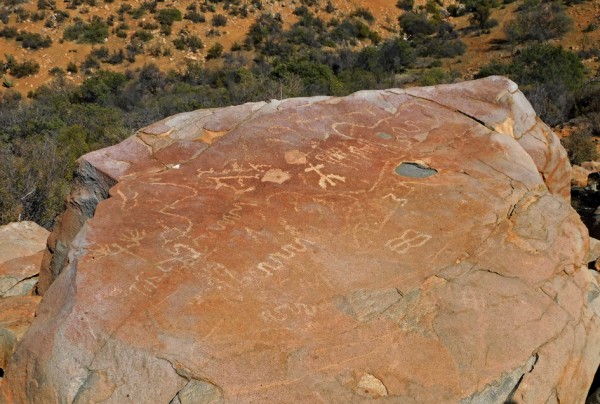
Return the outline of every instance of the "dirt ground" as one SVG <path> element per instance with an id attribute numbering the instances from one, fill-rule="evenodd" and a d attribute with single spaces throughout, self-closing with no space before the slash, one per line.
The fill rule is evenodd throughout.
<path id="1" fill-rule="evenodd" d="M 40 63 L 40 72 L 34 76 L 18 79 L 10 77 L 15 89 L 25 94 L 51 79 L 50 69 L 57 66 L 65 70 L 70 61 L 80 65 L 93 48 L 103 45 L 86 45 L 62 40 L 64 27 L 70 25 L 76 16 L 86 20 L 95 15 L 105 19 L 111 14 L 115 15 L 115 27 L 119 24 L 116 10 L 124 3 L 130 3 L 134 8 L 142 4 L 141 0 L 129 1 L 115 0 L 112 4 L 99 1 L 97 6 L 81 6 L 76 10 L 67 10 L 65 1 L 56 1 L 56 7 L 69 12 L 70 18 L 57 28 L 45 28 L 44 21 L 16 23 L 14 14 L 10 17 L 9 26 L 50 36 L 54 42 L 50 48 L 37 50 L 23 49 L 19 43 L 11 39 L 0 38 L 0 55 L 13 54 L 19 62 L 30 58 Z M 250 26 L 260 12 L 256 11 L 247 18 L 228 16 L 228 25 L 220 28 L 221 37 L 210 37 L 206 34 L 212 27 L 210 23 L 213 13 L 205 13 L 207 22 L 195 24 L 187 20 L 174 23 L 171 37 L 162 36 L 158 30 L 153 31 L 154 38 L 146 44 L 147 48 L 159 45 L 172 50 L 172 55 L 155 57 L 147 54 L 137 56 L 134 63 L 125 62 L 119 65 L 102 64 L 102 68 L 120 71 L 136 69 L 149 62 L 154 62 L 163 70 L 180 69 L 186 59 L 196 60 L 204 63 L 206 52 L 214 43 L 220 42 L 227 52 L 235 42 L 242 43 Z M 516 2 L 493 10 L 492 17 L 500 22 L 489 34 L 481 34 L 468 30 L 468 16 L 448 19 L 463 33 L 462 38 L 468 47 L 467 53 L 459 57 L 444 60 L 443 65 L 446 69 L 459 72 L 462 78 L 469 79 L 484 65 L 493 59 L 508 59 L 514 50 L 509 45 L 497 46 L 504 39 L 503 26 L 515 16 Z M 361 7 L 369 9 L 376 19 L 374 27 L 384 38 L 398 34 L 397 18 L 402 12 L 395 6 L 396 0 L 332 0 L 337 12 L 329 14 L 324 11 L 325 0 L 321 0 L 319 15 L 326 20 L 336 17 L 342 17 Z M 568 12 L 575 21 L 574 30 L 557 42 L 566 48 L 576 51 L 583 49 L 600 48 L 600 28 L 588 33 L 581 32 L 592 22 L 600 23 L 600 1 L 592 0 L 568 8 Z M 200 36 L 206 47 L 196 53 L 176 50 L 171 42 L 182 28 Z M 264 2 L 263 12 L 280 13 L 288 27 L 296 20 L 292 11 L 299 2 L 295 0 L 273 0 Z M 126 23 L 130 26 L 129 35 L 139 28 L 139 24 L 153 20 L 152 14 L 147 14 L 138 20 L 125 13 Z M 175 7 L 184 13 L 187 6 L 195 1 L 187 0 L 168 0 L 159 4 L 160 8 Z M 111 34 L 104 45 L 111 50 L 123 49 L 128 41 Z M 584 62 L 592 75 L 597 75 L 600 64 L 595 60 L 591 59 Z M 82 72 L 68 75 L 68 79 L 79 84 L 84 78 Z M 29 11 L 37 11 L 36 1 L 23 5 Z M 209 65 L 217 66 L 222 61 L 209 61 Z M 219 4 L 216 13 L 226 14 Z M 416 5 L 423 4 L 425 0 L 417 0 Z"/>

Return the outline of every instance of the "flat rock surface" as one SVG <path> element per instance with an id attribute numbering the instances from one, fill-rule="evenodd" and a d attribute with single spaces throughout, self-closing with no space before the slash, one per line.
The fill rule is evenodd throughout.
<path id="1" fill-rule="evenodd" d="M 24 221 L 0 226 L 0 297 L 28 294 L 37 280 L 43 255 L 46 248 L 46 241 L 49 235 L 47 230 L 33 222 Z"/>
<path id="2" fill-rule="evenodd" d="M 421 89 L 361 92 L 345 98 L 292 99 L 176 115 L 149 127 L 119 145 L 89 154 L 80 161 L 83 170 L 90 166 L 116 181 L 109 198 L 101 202 L 73 241 L 65 267 L 44 296 L 37 317 L 8 366 L 0 397 L 6 402 L 200 403 L 330 402 L 349 403 L 373 399 L 396 403 L 467 402 L 582 402 L 598 365 L 600 337 L 597 315 L 599 288 L 584 264 L 589 247 L 587 231 L 567 202 L 571 168 L 555 136 L 536 116 L 513 82 L 496 77 L 468 83 Z"/>

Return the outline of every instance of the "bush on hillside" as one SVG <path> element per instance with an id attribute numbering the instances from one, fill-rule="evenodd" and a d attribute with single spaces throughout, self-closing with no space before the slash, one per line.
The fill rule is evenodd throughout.
<path id="1" fill-rule="evenodd" d="M 407 11 L 412 11 L 414 7 L 414 0 L 398 0 L 395 6 L 402 10 Z"/>
<path id="2" fill-rule="evenodd" d="M 10 74 L 15 77 L 18 78 L 35 75 L 39 72 L 40 66 L 38 63 L 32 60 L 26 60 L 20 63 L 16 62 L 9 64 Z"/>
<path id="3" fill-rule="evenodd" d="M 65 40 L 75 41 L 79 43 L 85 43 L 92 44 L 103 43 L 109 34 L 108 26 L 100 17 L 94 16 L 88 24 L 80 20 L 75 22 L 74 25 L 65 28 L 63 36 Z"/>
<path id="4" fill-rule="evenodd" d="M 475 77 L 483 77 L 494 74 L 507 75 L 519 85 L 533 106 L 539 116 L 548 124 L 555 125 L 565 121 L 569 116 L 574 106 L 576 90 L 582 87 L 585 69 L 577 55 L 560 47 L 544 44 L 535 44 L 523 50 L 513 58 L 512 62 L 508 64 L 493 62 L 481 69 Z"/>
<path id="5" fill-rule="evenodd" d="M 555 38 L 559 38 L 563 36 L 573 28 L 573 21 L 564 11 L 562 7 L 559 3 L 554 2 L 549 4 L 541 4 L 535 7 L 522 12 L 505 26 L 504 30 L 508 40 L 514 43 L 522 43 L 528 41 L 544 41 Z"/>
<path id="6" fill-rule="evenodd" d="M 226 16 L 221 14 L 216 14 L 214 15 L 213 16 L 211 22 L 214 27 L 219 27 L 226 26 L 228 21 Z"/>
<path id="7" fill-rule="evenodd" d="M 140 29 L 142 30 L 138 30 L 133 34 L 132 38 L 137 38 L 143 42 L 147 42 L 153 39 L 153 34 L 149 31 L 145 29 Z"/>
<path id="8" fill-rule="evenodd" d="M 181 12 L 177 9 L 173 8 L 165 8 L 159 10 L 155 17 L 161 25 L 166 25 L 170 26 L 176 21 L 182 21 L 182 16 Z"/>
<path id="9" fill-rule="evenodd" d="M 222 54 L 224 49 L 223 45 L 217 42 L 213 46 L 208 49 L 206 58 L 207 60 L 219 58 Z"/>
<path id="10" fill-rule="evenodd" d="M 571 164 L 575 164 L 578 165 L 586 161 L 590 161 L 598 159 L 598 154 L 596 150 L 596 146 L 592 140 L 589 131 L 584 130 L 582 131 L 577 131 L 568 138 L 563 141 L 564 145 L 567 150 Z"/>
<path id="11" fill-rule="evenodd" d="M 438 30 L 435 22 L 429 19 L 425 13 L 408 12 L 401 15 L 399 19 L 400 26 L 405 34 L 406 33 L 409 38 L 425 36 L 434 34 Z"/>
<path id="12" fill-rule="evenodd" d="M 37 3 L 37 9 L 39 10 L 54 9 L 56 8 L 56 4 L 55 0 L 38 0 Z"/>
<path id="13" fill-rule="evenodd" d="M 3 37 L 8 39 L 15 38 L 18 34 L 18 32 L 16 28 L 8 26 L 4 26 L 0 31 L 0 37 Z"/>
<path id="14" fill-rule="evenodd" d="M 584 77 L 585 69 L 583 65 L 575 53 L 563 49 L 562 47 L 545 44 L 536 44 L 524 49 L 513 58 L 512 66 L 512 73 L 517 81 L 522 84 L 562 82 L 569 91 L 573 91 L 582 85 Z"/>
<path id="15" fill-rule="evenodd" d="M 189 20 L 195 23 L 202 23 L 206 21 L 206 18 L 204 14 L 196 12 L 195 10 L 188 10 L 184 16 L 184 20 L 185 19 Z"/>

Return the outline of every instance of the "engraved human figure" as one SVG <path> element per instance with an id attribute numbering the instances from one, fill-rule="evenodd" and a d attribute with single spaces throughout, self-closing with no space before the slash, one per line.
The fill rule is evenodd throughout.
<path id="1" fill-rule="evenodd" d="M 335 181 L 345 182 L 347 178 L 334 174 L 325 174 L 320 171 L 324 168 L 324 164 L 319 164 L 315 166 L 311 163 L 309 163 L 309 167 L 304 170 L 305 172 L 309 172 L 313 171 L 318 174 L 320 178 L 318 183 L 321 188 L 326 189 L 328 184 L 332 186 L 337 185 Z"/>

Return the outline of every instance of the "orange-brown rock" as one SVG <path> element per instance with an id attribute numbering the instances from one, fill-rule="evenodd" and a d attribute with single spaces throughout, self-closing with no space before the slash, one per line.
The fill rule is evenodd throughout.
<path id="1" fill-rule="evenodd" d="M 46 241 L 50 232 L 33 222 L 23 221 L 25 222 L 12 223 L 0 227 L 0 297 L 27 295 L 37 281 L 42 257 L 46 248 Z"/>
<path id="2" fill-rule="evenodd" d="M 587 186 L 588 182 L 588 176 L 591 172 L 591 171 L 578 165 L 574 165 L 572 168 L 571 181 L 571 185 L 575 187 L 583 187 Z"/>
<path id="3" fill-rule="evenodd" d="M 84 156 L 79 175 L 105 179 L 76 188 L 69 201 L 75 213 L 81 196 L 92 203 L 87 215 L 73 215 L 73 223 L 52 236 L 68 248 L 48 266 L 46 291 L 37 317 L 12 358 L 0 391 L 0 401 L 19 403 L 37 402 L 170 403 L 355 402 L 426 403 L 583 402 L 600 358 L 599 289 L 587 266 L 588 233 L 569 203 L 570 165 L 555 135 L 540 121 L 513 82 L 494 76 L 484 80 L 432 88 L 360 92 L 348 97 L 296 99 L 179 114 L 149 127 L 119 145 Z"/>
<path id="4" fill-rule="evenodd" d="M 11 297 L 0 298 L 0 369 L 4 369 L 14 351 L 16 344 L 23 336 L 29 327 L 34 318 L 36 308 L 42 298 L 38 296 L 9 296 Z M 0 380 L 2 379 L 0 374 Z"/>

